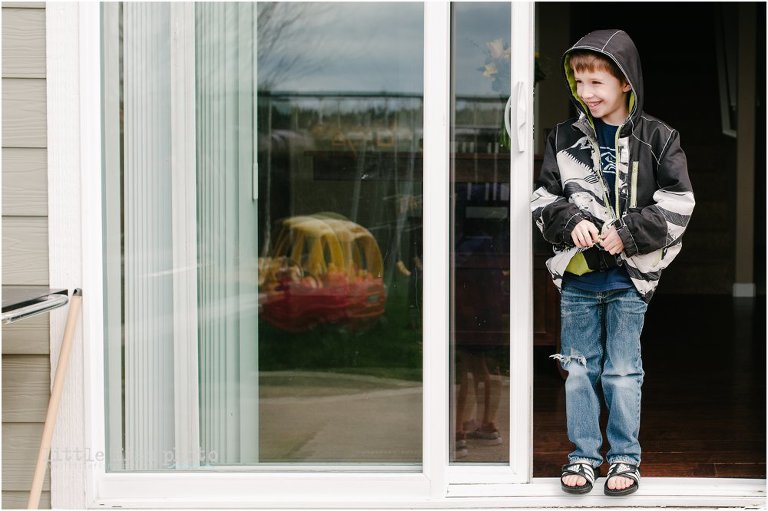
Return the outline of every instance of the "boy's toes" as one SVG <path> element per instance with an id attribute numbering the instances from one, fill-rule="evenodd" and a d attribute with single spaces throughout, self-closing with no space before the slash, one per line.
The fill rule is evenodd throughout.
<path id="1" fill-rule="evenodd" d="M 562 480 L 566 485 L 571 487 L 584 486 L 586 483 L 586 479 L 583 477 L 575 475 L 571 475 L 566 477 Z"/>
<path id="2" fill-rule="evenodd" d="M 622 490 L 628 488 L 632 484 L 632 480 L 624 477 L 616 476 L 609 479 L 607 483 L 609 488 L 613 490 Z"/>
<path id="3" fill-rule="evenodd" d="M 636 465 L 625 463 L 612 463 L 608 472 L 608 477 L 605 484 L 604 489 L 605 494 L 609 496 L 624 496 L 635 492 L 639 487 L 640 473 Z"/>
<path id="4" fill-rule="evenodd" d="M 593 485 L 595 478 L 594 470 L 587 462 L 576 462 L 569 464 L 563 465 L 561 476 L 561 487 L 564 492 L 571 494 L 584 494 L 589 492 L 593 489 Z"/>

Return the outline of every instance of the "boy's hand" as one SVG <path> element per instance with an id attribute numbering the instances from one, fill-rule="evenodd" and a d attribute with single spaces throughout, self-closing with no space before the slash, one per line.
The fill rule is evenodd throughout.
<path id="1" fill-rule="evenodd" d="M 600 242 L 601 246 L 612 255 L 618 254 L 624 251 L 624 245 L 617 231 L 613 225 L 607 229 Z"/>
<path id="2" fill-rule="evenodd" d="M 577 248 L 589 248 L 599 241 L 599 232 L 596 226 L 590 220 L 583 220 L 577 224 L 571 233 L 572 239 Z"/>

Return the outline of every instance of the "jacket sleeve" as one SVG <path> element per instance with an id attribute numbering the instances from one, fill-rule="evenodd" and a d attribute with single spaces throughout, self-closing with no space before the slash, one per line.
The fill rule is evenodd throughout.
<path id="1" fill-rule="evenodd" d="M 688 174 L 686 157 L 680 145 L 678 131 L 673 131 L 660 157 L 656 176 L 658 188 L 653 195 L 653 204 L 640 208 L 632 208 L 618 222 L 617 231 L 624 245 L 626 258 L 638 254 L 646 254 L 681 242 L 681 238 L 690 220 L 695 204 L 692 188 Z"/>
<path id="2" fill-rule="evenodd" d="M 573 246 L 571 235 L 573 229 L 580 221 L 589 218 L 588 213 L 582 211 L 574 204 L 568 201 L 564 194 L 556 154 L 557 128 L 550 133 L 547 141 L 540 175 L 536 183 L 534 192 L 531 197 L 530 206 L 535 221 L 545 240 L 554 245 L 566 245 Z"/>

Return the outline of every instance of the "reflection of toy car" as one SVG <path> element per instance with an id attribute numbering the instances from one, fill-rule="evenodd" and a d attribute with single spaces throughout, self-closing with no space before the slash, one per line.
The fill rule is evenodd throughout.
<path id="1" fill-rule="evenodd" d="M 305 331 L 319 324 L 330 323 L 359 327 L 370 324 L 383 313 L 386 300 L 386 290 L 383 283 L 383 263 L 378 245 L 368 230 L 338 215 L 327 213 L 292 217 L 283 221 L 282 229 L 269 257 L 260 259 L 259 285 L 263 296 L 262 317 L 274 327 L 293 332 Z"/>

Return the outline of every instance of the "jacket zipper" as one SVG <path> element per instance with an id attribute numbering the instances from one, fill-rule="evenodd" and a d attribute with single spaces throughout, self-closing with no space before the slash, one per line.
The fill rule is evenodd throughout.
<path id="1" fill-rule="evenodd" d="M 618 145 L 618 141 L 620 132 L 624 124 L 618 127 L 615 133 L 614 141 L 615 163 L 615 189 L 615 208 L 616 218 L 621 216 L 620 208 L 619 193 L 619 189 L 620 175 L 619 171 L 620 155 L 620 149 Z"/>

